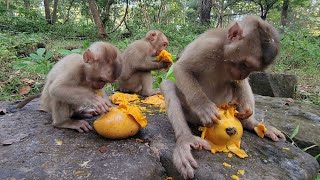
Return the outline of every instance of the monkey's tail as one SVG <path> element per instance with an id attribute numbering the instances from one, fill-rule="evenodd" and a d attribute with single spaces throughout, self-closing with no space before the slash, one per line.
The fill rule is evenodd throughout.
<path id="1" fill-rule="evenodd" d="M 36 94 L 28 97 L 23 100 L 16 105 L 16 108 L 19 109 L 23 108 L 24 106 L 34 99 L 39 98 L 41 95 L 41 93 L 37 94 Z"/>

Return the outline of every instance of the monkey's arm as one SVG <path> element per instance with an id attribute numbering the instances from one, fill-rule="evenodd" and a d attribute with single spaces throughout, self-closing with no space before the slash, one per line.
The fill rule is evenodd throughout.
<path id="1" fill-rule="evenodd" d="M 134 68 L 135 69 L 139 71 L 149 71 L 161 69 L 166 67 L 167 66 L 166 64 L 162 62 L 158 62 L 154 61 L 151 57 L 146 58 L 143 62 L 141 62 L 136 64 Z"/>
<path id="2" fill-rule="evenodd" d="M 187 69 L 185 64 L 181 63 L 182 62 L 178 62 L 174 64 L 174 72 L 176 79 L 176 84 L 180 91 L 185 95 L 187 103 L 192 106 L 200 105 L 204 103 L 209 103 L 211 102 L 204 92 L 202 90 L 200 85 L 198 81 L 195 77 L 192 71 Z"/>
<path id="3" fill-rule="evenodd" d="M 188 104 L 193 112 L 198 116 L 202 125 L 209 127 L 213 125 L 213 122 L 217 122 L 220 118 L 220 117 L 216 104 L 211 101 L 210 100 L 202 90 L 200 85 L 193 72 L 189 69 L 185 67 L 191 65 L 186 63 L 187 62 L 179 61 L 181 62 L 177 62 L 174 66 L 174 73 L 176 77 L 176 82 L 177 86 L 179 89 L 184 95 Z"/>
<path id="4" fill-rule="evenodd" d="M 235 105 L 236 105 L 237 109 L 240 112 L 235 116 L 240 119 L 246 119 L 250 117 L 254 112 L 254 105 L 255 107 L 254 97 L 252 91 L 252 90 L 248 81 L 248 79 L 243 79 L 245 80 L 234 81 L 232 84 L 233 88 L 233 92 L 232 99 L 230 103 L 230 104 Z"/>
<path id="5" fill-rule="evenodd" d="M 54 82 L 50 85 L 49 90 L 49 94 L 54 97 L 59 101 L 61 101 L 69 104 L 80 105 L 92 104 L 97 95 L 92 91 L 88 88 L 80 86 L 73 85 L 60 83 L 58 82 Z"/>

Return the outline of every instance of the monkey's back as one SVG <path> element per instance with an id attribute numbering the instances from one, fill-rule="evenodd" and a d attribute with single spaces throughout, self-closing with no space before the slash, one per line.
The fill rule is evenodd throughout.
<path id="1" fill-rule="evenodd" d="M 78 72 L 84 68 L 80 68 L 85 64 L 83 60 L 82 55 L 78 54 L 71 54 L 67 56 L 58 61 L 49 72 L 46 78 L 46 81 L 43 90 L 41 94 L 40 102 L 41 108 L 47 111 L 51 112 L 52 111 L 51 102 L 56 98 L 52 98 L 52 94 L 50 94 L 50 89 L 52 85 L 53 84 L 57 84 L 64 83 L 68 83 L 65 85 L 71 85 L 79 82 L 76 81 L 80 81 L 81 77 L 77 77 L 77 76 L 82 73 Z"/>

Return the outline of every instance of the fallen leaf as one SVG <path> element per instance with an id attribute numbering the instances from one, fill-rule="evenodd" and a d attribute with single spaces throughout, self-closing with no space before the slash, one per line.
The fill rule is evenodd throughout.
<path id="1" fill-rule="evenodd" d="M 285 147 L 281 148 L 284 150 L 291 150 L 289 148 Z"/>
<path id="2" fill-rule="evenodd" d="M 5 115 L 6 113 L 6 109 L 2 108 L 1 110 L 0 108 L 0 115 Z"/>
<path id="3" fill-rule="evenodd" d="M 87 164 L 92 160 L 87 160 L 89 161 L 85 161 L 81 164 L 80 165 L 79 163 L 80 167 L 85 168 L 89 168 L 92 166 Z"/>
<path id="4" fill-rule="evenodd" d="M 231 168 L 231 165 L 225 162 L 223 162 L 223 166 Z"/>
<path id="5" fill-rule="evenodd" d="M 243 176 L 245 173 L 245 171 L 243 170 L 238 170 L 237 173 L 238 174 Z"/>
<path id="6" fill-rule="evenodd" d="M 86 171 L 80 170 L 78 171 L 74 171 L 73 174 L 77 176 L 80 176 L 86 178 L 90 176 L 91 174 L 91 173 Z"/>
<path id="7" fill-rule="evenodd" d="M 20 74 L 20 70 L 14 72 L 15 75 L 19 75 Z"/>
<path id="8" fill-rule="evenodd" d="M 103 153 L 107 152 L 108 149 L 107 146 L 102 146 L 97 150 L 101 153 Z"/>
<path id="9" fill-rule="evenodd" d="M 19 95 L 24 95 L 29 93 L 31 89 L 31 87 L 27 85 L 28 86 L 22 86 L 19 91 Z"/>
<path id="10" fill-rule="evenodd" d="M 13 143 L 21 141 L 23 139 L 29 135 L 27 134 L 18 134 L 17 136 L 10 139 L 9 139 L 2 141 L 2 143 L 4 146 L 13 144 Z"/>
<path id="11" fill-rule="evenodd" d="M 63 141 L 58 139 L 55 139 L 55 141 L 56 145 L 57 145 L 61 146 L 63 143 Z"/>

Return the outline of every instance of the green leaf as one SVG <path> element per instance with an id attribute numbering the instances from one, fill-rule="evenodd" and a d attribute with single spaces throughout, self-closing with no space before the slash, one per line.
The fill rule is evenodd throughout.
<path id="1" fill-rule="evenodd" d="M 319 154 L 315 156 L 315 159 L 318 159 L 320 156 L 320 152 Z M 317 179 L 319 178 L 319 180 L 320 180 L 320 176 L 318 176 Z"/>
<path id="2" fill-rule="evenodd" d="M 46 50 L 45 48 L 39 48 L 37 51 L 37 55 L 41 57 L 43 56 Z"/>
<path id="3" fill-rule="evenodd" d="M 53 57 L 53 54 L 51 52 L 47 52 L 44 58 L 45 61 L 46 59 L 46 61 Z"/>
<path id="4" fill-rule="evenodd" d="M 81 54 L 83 51 L 83 49 L 79 48 L 80 49 L 74 49 L 70 51 L 73 53 L 77 53 Z"/>
<path id="5" fill-rule="evenodd" d="M 298 125 L 294 130 L 290 137 L 292 139 L 298 134 L 300 125 Z"/>
<path id="6" fill-rule="evenodd" d="M 67 55 L 71 54 L 71 51 L 66 49 L 59 49 L 58 52 L 59 53 L 62 55 Z"/>
<path id="7" fill-rule="evenodd" d="M 173 76 L 173 64 L 172 64 L 167 73 L 165 77 L 167 79 L 169 78 L 167 77 Z"/>
<path id="8" fill-rule="evenodd" d="M 32 60 L 36 60 L 35 61 L 39 59 L 39 56 L 33 53 L 32 52 L 29 56 Z"/>

